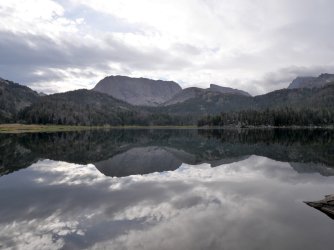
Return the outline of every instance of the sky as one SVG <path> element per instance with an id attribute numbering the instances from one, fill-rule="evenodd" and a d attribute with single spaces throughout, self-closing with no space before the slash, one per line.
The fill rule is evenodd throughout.
<path id="1" fill-rule="evenodd" d="M 122 75 L 176 81 L 184 88 L 192 86 L 207 88 L 211 83 L 244 90 L 254 95 L 262 94 L 285 87 L 297 76 L 316 76 L 322 73 L 334 73 L 334 17 L 333 13 L 334 1 L 328 0 L 154 0 L 0 0 L 0 77 L 26 85 L 40 92 L 49 93 L 61 92 L 82 88 L 93 88 L 98 81 L 109 75 Z"/>

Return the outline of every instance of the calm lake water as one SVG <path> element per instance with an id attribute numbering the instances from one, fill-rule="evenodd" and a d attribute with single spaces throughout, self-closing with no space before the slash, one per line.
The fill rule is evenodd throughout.
<path id="1" fill-rule="evenodd" d="M 334 221 L 323 213 L 306 205 L 303 201 L 321 200 L 325 195 L 334 193 L 334 130 L 165 130 L 121 130 L 82 132 L 21 134 L 14 135 L 0 134 L 0 249 L 7 249 L 210 249 L 334 249 Z"/>

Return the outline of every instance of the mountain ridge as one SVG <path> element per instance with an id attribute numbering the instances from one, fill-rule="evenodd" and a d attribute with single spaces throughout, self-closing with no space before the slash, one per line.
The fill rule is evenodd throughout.
<path id="1" fill-rule="evenodd" d="M 196 120 L 204 116 L 230 112 L 275 110 L 288 108 L 295 110 L 309 109 L 314 111 L 319 110 L 325 111 L 329 109 L 334 109 L 334 85 L 327 81 L 323 87 L 315 88 L 301 88 L 283 89 L 252 97 L 244 94 L 236 93 L 225 93 L 194 87 L 187 88 L 180 91 L 167 101 L 157 106 L 133 105 L 104 93 L 98 91 L 83 89 L 43 96 L 27 87 L 4 80 L 0 80 L 0 123 L 12 122 L 77 125 L 157 125 L 188 125 L 195 124 Z M 330 79 L 326 75 L 321 78 Z"/>
<path id="2" fill-rule="evenodd" d="M 133 105 L 146 106 L 156 106 L 163 103 L 172 98 L 176 94 L 182 90 L 182 88 L 176 82 L 170 81 L 154 80 L 146 78 L 133 78 L 122 76 L 116 75 L 118 76 L 110 76 L 106 77 L 97 83 L 93 90 L 103 93 L 107 94 L 115 98 L 120 100 L 125 101 Z"/>
<path id="3" fill-rule="evenodd" d="M 210 87 L 206 89 L 202 88 L 193 87 L 182 89 L 180 85 L 173 81 L 154 80 L 146 78 L 133 78 L 125 76 L 115 75 L 117 76 L 108 76 L 98 82 L 92 90 L 107 94 L 115 98 L 129 103 L 130 104 L 140 106 L 149 106 L 153 107 L 162 105 L 164 106 L 184 101 L 197 96 L 201 92 L 209 91 L 214 92 L 218 92 L 224 94 L 234 94 L 238 95 L 251 96 L 250 94 L 242 90 L 221 86 L 214 84 L 210 84 Z"/>
<path id="4" fill-rule="evenodd" d="M 288 87 L 288 89 L 310 88 L 319 88 L 324 87 L 324 86 L 333 82 L 334 82 L 334 74 L 322 73 L 324 74 L 321 74 L 317 77 L 310 76 L 304 77 L 298 77 L 293 80 Z"/>
<path id="5" fill-rule="evenodd" d="M 228 87 L 221 86 L 216 84 L 210 84 L 209 90 L 222 93 L 225 94 L 234 94 L 246 96 L 251 96 L 248 92 L 241 90 Z"/>
<path id="6" fill-rule="evenodd" d="M 21 110 L 29 106 L 33 103 L 37 101 L 39 96 L 37 92 L 33 90 L 26 86 L 7 80 L 0 78 L 0 123 L 9 122 L 13 122 L 15 118 Z"/>

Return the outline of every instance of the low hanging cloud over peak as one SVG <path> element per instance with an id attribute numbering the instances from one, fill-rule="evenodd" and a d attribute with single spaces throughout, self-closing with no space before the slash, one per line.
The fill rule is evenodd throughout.
<path id="1" fill-rule="evenodd" d="M 0 76 L 29 86 L 39 91 L 50 93 L 80 88 L 91 88 L 102 78 L 107 75 L 123 75 L 156 79 L 165 79 L 177 81 L 184 87 L 193 86 L 208 87 L 210 83 L 214 83 L 245 90 L 253 94 L 260 94 L 287 86 L 296 76 L 315 75 L 326 72 L 334 73 L 334 37 L 330 29 L 334 24 L 334 17 L 331 11 L 334 7 L 334 2 L 329 0 L 315 1 L 310 0 L 254 1 L 239 0 L 233 1 L 177 0 L 162 1 L 106 0 L 3 0 L 0 4 Z"/>

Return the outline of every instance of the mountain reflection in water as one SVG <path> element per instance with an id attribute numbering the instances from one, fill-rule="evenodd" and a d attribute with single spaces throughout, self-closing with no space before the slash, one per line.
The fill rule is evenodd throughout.
<path id="1" fill-rule="evenodd" d="M 326 130 L 159 130 L 113 130 L 103 131 L 37 134 L 0 135 L 1 164 L 0 189 L 0 249 L 156 249 L 269 249 L 331 249 L 334 243 L 332 235 L 333 221 L 301 201 L 314 200 L 334 191 L 333 161 L 333 132 Z"/>
<path id="2" fill-rule="evenodd" d="M 285 129 L 265 130 L 143 130 L 125 130 L 72 132 L 6 135 L 0 135 L 0 174 L 6 174 L 19 169 L 27 167 L 40 159 L 48 159 L 79 164 L 94 164 L 99 171 L 108 176 L 124 176 L 174 170 L 180 167 L 183 162 L 192 165 L 208 163 L 213 167 L 242 160 L 252 155 L 264 156 L 282 162 L 289 162 L 292 168 L 301 173 L 306 172 L 316 172 L 326 176 L 334 175 L 334 130 L 291 130 Z"/>

